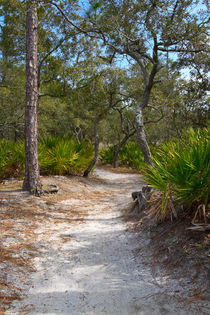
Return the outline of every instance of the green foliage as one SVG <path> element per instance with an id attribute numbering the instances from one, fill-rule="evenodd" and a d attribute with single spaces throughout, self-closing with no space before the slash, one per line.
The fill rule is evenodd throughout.
<path id="1" fill-rule="evenodd" d="M 173 199 L 176 202 L 187 205 L 191 209 L 195 206 L 202 204 L 206 205 L 209 198 L 210 176 L 210 163 L 209 158 L 210 154 L 209 135 L 209 130 L 206 129 L 202 130 L 193 131 L 193 129 L 189 129 L 180 141 L 176 140 L 170 141 L 169 143 L 165 144 L 158 150 L 154 159 L 153 158 L 154 168 L 147 166 L 147 171 L 144 172 L 146 182 L 157 190 L 162 191 L 162 205 L 161 210 L 163 215 L 166 210 L 168 201 Z"/>
<path id="2" fill-rule="evenodd" d="M 49 136 L 39 141 L 39 155 L 40 173 L 44 175 L 53 174 L 61 175 L 76 174 L 82 174 L 89 164 L 93 156 L 93 147 L 89 142 L 85 141 L 78 144 L 71 138 L 55 136 Z M 14 143 L 6 140 L 0 140 L 0 179 L 2 179 L 24 175 L 24 166 L 25 162 L 24 143 L 22 142 L 18 143 Z"/>
<path id="3" fill-rule="evenodd" d="M 22 141 L 20 142 L 19 142 L 15 144 L 12 152 L 13 160 L 14 163 L 18 163 L 18 167 L 19 171 L 24 170 L 25 162 L 25 149 L 24 142 Z"/>
<path id="4" fill-rule="evenodd" d="M 59 139 L 55 146 L 51 147 L 50 148 L 46 147 L 45 155 L 44 159 L 40 159 L 40 172 L 44 174 L 56 174 L 60 175 L 69 173 L 73 165 L 73 164 L 78 157 L 78 155 L 75 151 L 74 143 L 71 142 L 73 141 L 67 141 L 64 139 Z"/>
<path id="5" fill-rule="evenodd" d="M 25 156 L 24 149 L 24 144 L 20 142 L 21 143 L 15 143 L 5 140 L 0 140 L 0 179 L 1 179 L 23 175 L 24 167 Z"/>
<path id="6" fill-rule="evenodd" d="M 128 142 L 122 149 L 119 155 L 119 163 L 124 166 L 132 167 L 132 168 L 140 171 L 145 166 L 144 161 L 143 155 L 139 147 L 138 143 L 134 142 Z M 104 148 L 101 150 L 100 155 L 102 162 L 107 163 L 111 163 L 113 162 L 114 154 L 114 146 L 109 146 L 111 147 Z"/>
<path id="7" fill-rule="evenodd" d="M 2 174 L 3 173 L 5 168 L 8 164 L 9 158 L 11 154 L 11 143 L 9 141 L 5 140 L 1 140 L 0 145 L 0 174 Z"/>
<path id="8" fill-rule="evenodd" d="M 76 144 L 76 149 L 78 154 L 78 158 L 75 162 L 74 167 L 74 172 L 79 173 L 79 174 L 84 172 L 86 170 L 90 163 L 93 157 L 93 147 L 89 141 L 83 141 L 78 144 Z"/>
<path id="9" fill-rule="evenodd" d="M 123 148 L 121 152 L 120 153 L 119 160 L 123 165 L 131 167 L 137 170 L 141 170 L 144 166 L 144 158 L 139 146 L 138 143 L 134 142 L 128 142 Z"/>
<path id="10" fill-rule="evenodd" d="M 114 146 L 108 146 L 110 147 L 105 147 L 101 149 L 100 154 L 100 159 L 103 163 L 107 164 L 111 164 L 113 162 L 114 154 Z"/>
<path id="11" fill-rule="evenodd" d="M 40 170 L 41 174 L 55 174 L 59 175 L 80 174 L 85 170 L 93 156 L 93 148 L 88 141 L 77 144 L 72 138 L 55 136 L 49 136 L 41 140 L 39 146 L 39 158 Z"/>

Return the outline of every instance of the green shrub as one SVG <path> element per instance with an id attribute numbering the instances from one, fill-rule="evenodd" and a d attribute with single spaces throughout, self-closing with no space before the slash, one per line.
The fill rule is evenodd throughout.
<path id="1" fill-rule="evenodd" d="M 90 163 L 92 159 L 94 154 L 94 150 L 92 144 L 88 141 L 83 141 L 78 144 L 77 142 L 75 146 L 78 157 L 75 161 L 74 166 L 73 164 L 74 172 L 78 173 L 82 173 L 86 170 Z"/>
<path id="2" fill-rule="evenodd" d="M 55 174 L 60 175 L 67 174 L 69 173 L 75 159 L 77 159 L 78 155 L 75 151 L 74 142 L 73 144 L 71 140 L 69 141 L 65 139 L 58 139 L 58 142 L 54 144 L 54 146 L 47 147 L 46 145 L 45 149 L 46 149 L 44 153 L 45 153 L 44 157 L 40 160 L 40 173 L 45 174 Z"/>
<path id="3" fill-rule="evenodd" d="M 78 174 L 83 172 L 91 161 L 93 154 L 93 148 L 89 142 L 82 142 L 78 144 L 72 138 L 66 137 L 53 136 L 49 136 L 39 142 L 39 156 L 40 170 L 41 174 L 55 174 L 59 175 Z"/>
<path id="4" fill-rule="evenodd" d="M 19 169 L 20 173 L 22 173 L 24 172 L 25 164 L 25 148 L 23 140 L 22 142 L 16 143 L 15 142 L 14 148 L 12 152 L 12 156 L 13 162 L 17 164 Z"/>
<path id="5" fill-rule="evenodd" d="M 122 149 L 119 155 L 119 163 L 124 166 L 128 166 L 140 171 L 144 166 L 144 160 L 143 155 L 139 147 L 138 143 L 134 142 L 127 142 L 127 143 Z M 113 163 L 115 147 L 114 146 L 110 146 L 107 148 L 103 148 L 100 153 L 100 157 L 102 162 L 107 163 Z"/>
<path id="6" fill-rule="evenodd" d="M 78 144 L 72 138 L 53 136 L 49 136 L 39 141 L 39 157 L 40 173 L 43 175 L 53 174 L 57 175 L 78 174 L 82 174 L 89 164 L 93 156 L 93 147 L 88 141 L 82 142 Z M 4 140 L 0 140 L 0 179 L 3 179 L 11 177 L 15 177 L 24 175 L 25 161 L 24 142 L 16 143 Z"/>
<path id="7" fill-rule="evenodd" d="M 208 129 L 194 131 L 190 128 L 180 141 L 174 140 L 162 146 L 156 153 L 155 158 L 153 158 L 154 168 L 147 166 L 147 172 L 144 172 L 146 182 L 157 190 L 162 191 L 162 200 L 161 213 L 162 217 L 166 215 L 168 201 L 173 199 L 174 202 L 179 202 L 185 205 L 190 209 L 197 207 L 202 204 L 206 206 L 209 198 L 210 176 L 209 178 L 210 170 L 210 162 L 209 158 L 210 154 L 209 133 Z"/>
<path id="8" fill-rule="evenodd" d="M 110 147 L 105 147 L 101 149 L 100 154 L 100 159 L 103 163 L 108 164 L 109 164 L 113 163 L 114 153 L 114 146 L 108 146 Z"/>
<path id="9" fill-rule="evenodd" d="M 12 177 L 16 177 L 22 175 L 24 172 L 25 155 L 24 152 L 24 145 L 22 142 L 18 143 L 14 143 L 6 140 L 0 140 L 0 179 L 2 179 Z"/>
<path id="10" fill-rule="evenodd" d="M 6 169 L 10 164 L 11 155 L 12 149 L 11 143 L 9 141 L 5 140 L 0 140 L 0 176 L 3 177 L 3 175 Z"/>
<path id="11" fill-rule="evenodd" d="M 144 158 L 139 146 L 138 143 L 134 142 L 127 142 L 127 144 L 125 145 L 120 153 L 119 158 L 119 160 L 122 165 L 129 166 L 135 169 L 140 171 L 143 167 L 144 169 Z"/>

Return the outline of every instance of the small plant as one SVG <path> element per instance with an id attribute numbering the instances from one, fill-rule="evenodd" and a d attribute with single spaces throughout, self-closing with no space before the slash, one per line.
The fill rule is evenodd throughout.
<path id="1" fill-rule="evenodd" d="M 61 175 L 74 174 L 82 174 L 89 164 L 92 158 L 93 154 L 93 147 L 88 141 L 82 142 L 79 144 L 75 142 L 72 138 L 64 137 L 53 136 L 49 136 L 39 141 L 39 157 L 40 173 L 44 175 L 53 174 Z M 24 142 L 15 143 L 5 140 L 0 140 L 0 179 L 12 177 L 16 177 L 24 175 L 25 161 Z"/>
<path id="2" fill-rule="evenodd" d="M 200 266 L 201 264 L 201 258 L 197 256 L 197 257 L 194 258 L 194 261 L 195 265 Z"/>
<path id="3" fill-rule="evenodd" d="M 141 170 L 143 169 L 145 164 L 144 161 L 143 155 L 137 142 L 128 142 L 122 149 L 119 155 L 119 161 L 120 165 L 127 166 L 140 171 Z M 113 161 L 115 148 L 114 146 L 111 146 L 107 148 L 103 148 L 100 153 L 101 161 L 105 163 L 110 163 L 110 165 Z"/>
<path id="4" fill-rule="evenodd" d="M 14 143 L 7 140 L 1 140 L 0 143 L 0 178 L 2 179 L 12 177 L 16 177 L 22 175 L 24 172 L 24 165 L 25 159 L 24 146 L 23 142 L 18 143 Z"/>
<path id="5" fill-rule="evenodd" d="M 93 148 L 89 142 L 82 142 L 79 144 L 75 142 L 72 138 L 66 137 L 50 136 L 41 140 L 39 144 L 39 150 L 40 172 L 43 174 L 55 174 L 59 175 L 78 174 L 82 173 L 90 162 L 93 154 Z"/>
<path id="6" fill-rule="evenodd" d="M 78 156 L 78 155 L 75 151 L 74 143 L 64 138 L 63 139 L 61 138 L 55 137 L 54 142 L 48 141 L 48 139 L 42 142 L 45 146 L 44 157 L 42 155 L 42 159 L 40 162 L 40 172 L 44 174 L 55 174 L 59 175 L 68 174 L 73 163 Z M 51 136 L 50 141 L 52 138 Z"/>
<path id="7" fill-rule="evenodd" d="M 108 146 L 110 147 L 105 147 L 101 149 L 100 154 L 100 159 L 103 163 L 107 164 L 111 164 L 113 162 L 114 154 L 114 146 Z"/>
<path id="8" fill-rule="evenodd" d="M 210 174 L 210 162 L 209 158 L 210 154 L 209 133 L 208 129 L 194 131 L 191 129 L 186 132 L 181 141 L 174 140 L 162 146 L 157 152 L 153 160 L 154 168 L 149 166 L 146 167 L 147 171 L 144 171 L 145 181 L 157 191 L 160 191 L 161 199 L 161 203 L 155 208 L 156 212 L 159 212 L 162 219 L 166 218 L 166 212 L 172 213 L 175 209 L 173 205 L 175 203 L 179 203 L 184 204 L 191 212 L 202 206 L 203 211 L 205 214 L 205 209 L 209 200 Z"/>
<path id="9" fill-rule="evenodd" d="M 135 169 L 140 171 L 143 167 L 144 168 L 145 163 L 144 162 L 144 158 L 139 146 L 138 143 L 134 142 L 128 142 L 123 148 L 120 154 L 119 159 L 122 164 L 125 165 L 129 166 Z"/>
<path id="10" fill-rule="evenodd" d="M 75 145 L 76 152 L 78 153 L 78 157 L 73 165 L 74 173 L 81 174 L 85 173 L 84 172 L 87 168 L 91 161 L 93 157 L 93 148 L 92 144 L 88 141 L 83 141 L 78 144 L 77 142 Z"/>
<path id="11" fill-rule="evenodd" d="M 6 140 L 0 140 L 0 176 L 2 177 L 4 173 L 6 168 L 10 165 L 10 161 L 12 152 L 12 147 L 11 142 L 10 142 Z"/>

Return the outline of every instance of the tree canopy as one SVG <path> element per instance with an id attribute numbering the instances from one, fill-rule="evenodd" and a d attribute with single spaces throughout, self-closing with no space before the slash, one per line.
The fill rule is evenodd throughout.
<path id="1" fill-rule="evenodd" d="M 199 0 L 172 0 L 168 1 L 144 0 L 140 1 L 128 0 L 86 1 L 57 1 L 46 0 L 38 2 L 38 57 L 37 61 L 38 89 L 38 114 L 39 138 L 51 134 L 74 136 L 78 142 L 84 139 L 90 139 L 94 144 L 95 140 L 94 124 L 97 122 L 98 133 L 103 144 L 119 145 L 124 138 L 135 139 L 135 132 L 146 162 L 151 165 L 151 155 L 148 143 L 158 144 L 175 136 L 180 136 L 185 128 L 190 127 L 196 128 L 208 126 L 208 100 L 208 2 Z M 1 34 L 0 41 L 0 136 L 17 141 L 23 137 L 24 127 L 25 77 L 25 31 L 27 2 L 19 0 L 1 0 L 0 11 Z"/>

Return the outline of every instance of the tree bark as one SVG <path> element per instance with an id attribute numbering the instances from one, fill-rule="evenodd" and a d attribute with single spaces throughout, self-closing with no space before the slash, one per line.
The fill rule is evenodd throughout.
<path id="1" fill-rule="evenodd" d="M 94 156 L 91 162 L 88 167 L 84 172 L 83 176 L 86 177 L 88 177 L 89 174 L 95 165 L 98 159 L 98 155 L 99 149 L 100 138 L 98 132 L 98 126 L 99 120 L 97 120 L 95 121 L 94 130 L 94 135 L 95 139 L 94 144 Z"/>
<path id="2" fill-rule="evenodd" d="M 150 96 L 156 71 L 153 75 L 153 71 L 152 69 L 150 76 L 149 81 L 147 84 L 145 81 L 145 85 L 141 103 L 137 106 L 135 115 L 136 125 L 136 130 L 137 140 L 144 157 L 145 163 L 153 166 L 151 153 L 149 146 L 147 142 L 145 133 L 144 128 L 143 113 L 143 109 L 148 106 Z M 154 70 L 154 65 L 153 68 Z"/>
<path id="3" fill-rule="evenodd" d="M 144 157 L 145 163 L 149 165 L 153 165 L 151 158 L 151 152 L 147 142 L 145 133 L 144 129 L 143 116 L 143 110 L 141 106 L 139 106 L 136 111 L 136 130 L 137 140 Z"/>
<path id="4" fill-rule="evenodd" d="M 38 156 L 37 125 L 38 96 L 38 82 L 37 59 L 37 45 L 38 35 L 37 31 L 38 21 L 37 12 L 38 0 L 28 0 L 27 14 L 26 19 L 26 94 L 25 117 L 25 178 L 23 184 L 23 189 L 28 191 L 36 195 L 40 195 L 42 191 L 40 179 Z"/>
<path id="5" fill-rule="evenodd" d="M 137 140 L 144 157 L 145 163 L 146 163 L 153 166 L 150 149 L 147 142 L 145 133 L 144 129 L 143 114 L 143 109 L 148 106 L 152 88 L 154 84 L 154 80 L 155 76 L 159 70 L 158 52 L 158 48 L 157 39 L 155 35 L 153 38 L 154 43 L 153 50 L 152 64 L 152 69 L 149 74 L 145 66 L 142 62 L 142 56 L 135 53 L 131 51 L 128 51 L 129 55 L 138 62 L 142 72 L 144 80 L 144 90 L 143 94 L 142 99 L 139 105 L 137 106 L 135 115 Z"/>
<path id="6" fill-rule="evenodd" d="M 115 151 L 114 157 L 113 160 L 113 167 L 116 168 L 119 166 L 119 160 L 118 162 L 119 156 L 119 155 L 123 147 L 127 141 L 136 131 L 131 132 L 133 133 L 127 134 L 125 136 L 119 144 L 116 150 Z"/>
<path id="7" fill-rule="evenodd" d="M 94 123 L 94 135 L 95 139 L 94 144 L 94 157 L 88 167 L 85 171 L 83 175 L 84 177 L 88 177 L 89 174 L 95 165 L 98 159 L 99 148 L 100 138 L 98 132 L 98 126 L 100 122 L 104 117 L 105 114 L 112 108 L 119 103 L 119 100 L 117 100 L 113 105 L 113 94 L 111 93 L 110 95 L 109 106 L 104 108 L 102 112 L 95 118 Z"/>

